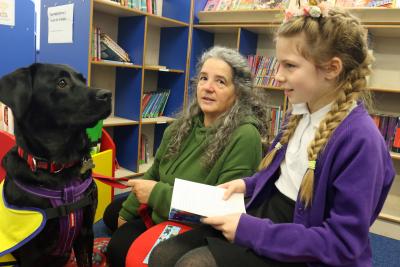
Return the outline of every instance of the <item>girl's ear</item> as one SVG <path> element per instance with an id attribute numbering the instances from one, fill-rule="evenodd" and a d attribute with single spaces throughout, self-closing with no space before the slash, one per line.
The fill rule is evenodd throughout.
<path id="1" fill-rule="evenodd" d="M 342 60 L 338 57 L 333 57 L 333 58 L 329 60 L 327 64 L 325 66 L 325 78 L 328 80 L 332 80 L 337 78 L 341 72 L 343 68 Z"/>

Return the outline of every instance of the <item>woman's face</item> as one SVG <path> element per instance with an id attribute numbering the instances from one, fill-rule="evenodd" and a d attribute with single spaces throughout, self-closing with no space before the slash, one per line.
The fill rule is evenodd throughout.
<path id="1" fill-rule="evenodd" d="M 236 96 L 233 81 L 233 73 L 231 67 L 223 60 L 216 58 L 209 58 L 204 63 L 199 74 L 198 80 L 199 80 L 197 87 L 197 100 L 200 107 L 204 114 L 205 120 L 212 122 L 218 118 L 223 113 L 231 108 L 236 100 Z"/>

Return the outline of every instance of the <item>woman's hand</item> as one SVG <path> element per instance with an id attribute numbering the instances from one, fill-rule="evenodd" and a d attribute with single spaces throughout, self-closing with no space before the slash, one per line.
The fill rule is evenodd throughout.
<path id="1" fill-rule="evenodd" d="M 232 214 L 223 216 L 219 216 L 204 218 L 201 220 L 203 223 L 211 225 L 214 228 L 222 232 L 222 233 L 228 241 L 233 242 L 235 237 L 237 227 L 240 219 L 241 213 L 236 213 L 238 214 Z"/>
<path id="2" fill-rule="evenodd" d="M 229 199 L 232 194 L 235 193 L 245 193 L 246 189 L 246 187 L 245 183 L 243 179 L 238 179 L 222 184 L 221 183 L 218 187 L 227 189 L 226 190 L 224 193 L 223 199 L 225 200 Z"/>
<path id="3" fill-rule="evenodd" d="M 128 222 L 122 217 L 120 215 L 118 218 L 118 223 L 117 224 L 118 228 L 125 224 L 126 223 Z"/>
<path id="4" fill-rule="evenodd" d="M 149 197 L 153 189 L 157 182 L 152 180 L 134 179 L 132 179 L 127 182 L 127 185 L 132 187 L 132 191 L 135 195 L 138 200 L 141 204 L 148 204 Z"/>

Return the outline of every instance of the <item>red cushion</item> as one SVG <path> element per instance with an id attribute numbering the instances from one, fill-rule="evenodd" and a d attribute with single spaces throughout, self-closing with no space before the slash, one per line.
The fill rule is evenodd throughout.
<path id="1" fill-rule="evenodd" d="M 126 267 L 139 267 L 143 266 L 144 267 L 148 265 L 143 263 L 143 262 L 152 247 L 166 226 L 169 225 L 177 226 L 181 228 L 179 234 L 186 232 L 192 228 L 186 225 L 180 223 L 169 221 L 167 221 L 156 225 L 150 228 L 138 237 L 132 244 L 128 252 L 126 259 Z"/>
<path id="2" fill-rule="evenodd" d="M 16 144 L 15 139 L 15 137 L 7 132 L 0 130 L 0 145 L 1 143 L 0 150 L 0 181 L 2 181 L 4 179 L 5 175 L 6 174 L 4 169 L 1 164 L 1 161 L 5 154 Z"/>

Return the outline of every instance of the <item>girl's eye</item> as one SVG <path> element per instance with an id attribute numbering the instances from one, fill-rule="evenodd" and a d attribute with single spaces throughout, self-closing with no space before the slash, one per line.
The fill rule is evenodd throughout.
<path id="1" fill-rule="evenodd" d="M 295 65 L 288 63 L 286 63 L 286 68 L 294 68 L 295 66 Z"/>
<path id="2" fill-rule="evenodd" d="M 58 87 L 62 89 L 63 88 L 67 85 L 66 81 L 63 79 L 59 80 L 59 81 L 57 85 Z"/>

